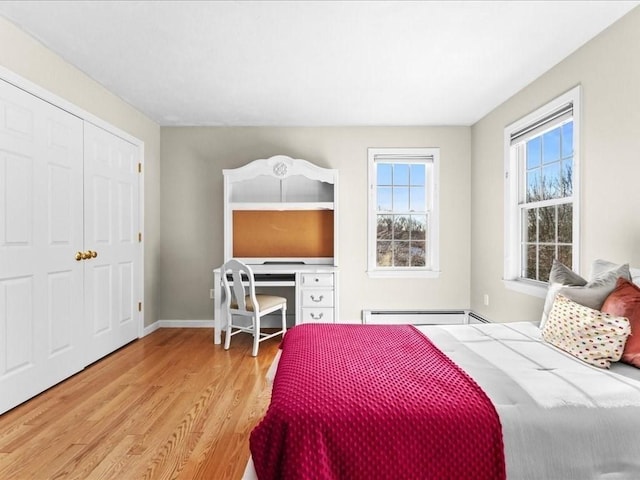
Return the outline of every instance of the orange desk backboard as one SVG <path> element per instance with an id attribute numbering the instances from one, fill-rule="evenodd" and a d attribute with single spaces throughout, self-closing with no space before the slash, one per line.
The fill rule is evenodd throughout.
<path id="1" fill-rule="evenodd" d="M 332 210 L 234 210 L 233 215 L 233 256 L 240 258 L 306 258 L 333 257 L 334 235 L 334 219 Z"/>

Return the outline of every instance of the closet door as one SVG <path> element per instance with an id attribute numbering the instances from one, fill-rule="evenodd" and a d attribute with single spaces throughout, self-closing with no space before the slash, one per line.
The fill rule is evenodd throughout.
<path id="1" fill-rule="evenodd" d="M 82 120 L 5 82 L 0 79 L 0 414 L 82 369 L 84 365 L 84 331 L 82 319 L 83 297 L 83 262 L 75 260 L 75 254 L 83 245 L 82 181 L 83 175 L 83 146 Z"/>
<path id="2" fill-rule="evenodd" d="M 138 147 L 92 124 L 85 122 L 85 249 L 97 252 L 97 257 L 84 261 L 85 273 L 85 315 L 89 331 L 87 347 L 87 364 L 95 361 L 138 337 L 138 302 L 142 297 L 139 291 L 141 270 L 139 231 L 139 176 L 138 170 L 139 154 Z"/>

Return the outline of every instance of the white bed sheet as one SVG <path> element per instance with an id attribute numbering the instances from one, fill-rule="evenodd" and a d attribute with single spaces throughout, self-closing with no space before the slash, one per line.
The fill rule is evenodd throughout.
<path id="1" fill-rule="evenodd" d="M 640 370 L 621 363 L 613 364 L 611 370 L 603 370 L 589 365 L 542 341 L 538 327 L 533 323 L 520 322 L 504 324 L 484 324 L 417 327 L 435 344 L 474 379 L 492 400 L 502 425 L 508 480 L 635 480 L 640 479 Z M 248 480 L 257 479 L 251 458 L 242 479 Z M 269 372 L 275 372 L 278 356 Z"/>
<path id="2" fill-rule="evenodd" d="M 493 402 L 501 420 L 508 479 L 586 480 L 591 479 L 640 479 L 640 372 L 633 367 L 618 362 L 608 371 L 591 366 L 542 341 L 538 327 L 534 323 L 518 323 L 447 326 L 435 327 L 429 326 L 419 327 L 440 349 L 472 376 Z"/>

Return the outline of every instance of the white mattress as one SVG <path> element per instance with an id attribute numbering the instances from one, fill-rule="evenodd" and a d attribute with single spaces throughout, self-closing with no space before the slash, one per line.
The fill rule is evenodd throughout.
<path id="1" fill-rule="evenodd" d="M 542 341 L 537 325 L 524 323 L 435 326 L 418 327 L 447 355 L 473 377 L 494 403 L 502 424 L 508 480 L 539 480 L 640 479 L 640 370 L 622 363 L 614 364 L 610 370 L 602 370 L 580 361 Z M 257 479 L 250 459 L 243 479 Z"/>
<path id="2" fill-rule="evenodd" d="M 621 363 L 614 364 L 610 370 L 603 370 L 589 365 L 541 341 L 539 327 L 530 323 L 509 323 L 434 327 L 430 326 L 418 327 L 446 354 L 472 376 L 494 403 L 502 424 L 508 479 L 640 479 L 640 370 Z"/>

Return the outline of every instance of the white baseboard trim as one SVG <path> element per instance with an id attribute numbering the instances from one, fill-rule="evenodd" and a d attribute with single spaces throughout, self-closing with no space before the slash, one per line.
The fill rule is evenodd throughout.
<path id="1" fill-rule="evenodd" d="M 213 320 L 159 320 L 144 328 L 143 337 L 161 328 L 213 328 L 214 324 Z"/>
<path id="2" fill-rule="evenodd" d="M 214 320 L 159 320 L 143 328 L 143 337 L 161 328 L 214 328 Z M 467 323 L 491 323 L 491 321 L 470 310 L 464 310 L 462 313 L 466 314 L 467 318 Z M 277 327 L 279 324 L 279 318 L 266 316 L 263 325 L 265 327 Z M 291 327 L 292 322 L 288 315 L 288 323 Z"/>

